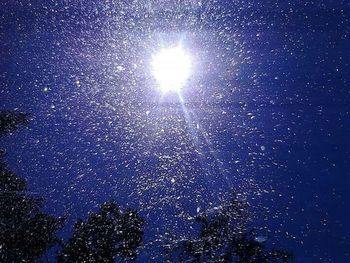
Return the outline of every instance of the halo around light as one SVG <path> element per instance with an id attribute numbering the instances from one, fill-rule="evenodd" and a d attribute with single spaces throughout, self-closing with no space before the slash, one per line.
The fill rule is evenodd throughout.
<path id="1" fill-rule="evenodd" d="M 181 46 L 176 47 L 162 49 L 156 54 L 152 58 L 152 64 L 151 62 L 153 76 L 155 77 L 158 83 L 160 89 L 163 93 L 172 92 L 180 93 L 191 73 L 191 59 L 190 57 Z"/>

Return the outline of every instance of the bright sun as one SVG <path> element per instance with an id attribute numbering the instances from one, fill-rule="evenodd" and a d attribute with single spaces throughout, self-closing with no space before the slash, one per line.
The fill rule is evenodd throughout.
<path id="1" fill-rule="evenodd" d="M 170 91 L 174 92 L 179 93 L 185 84 L 190 75 L 191 71 L 191 60 L 189 55 L 179 46 L 178 47 L 166 48 L 162 49 L 156 54 L 152 58 L 152 72 L 157 81 L 159 85 L 160 90 L 164 93 L 170 92 Z"/>

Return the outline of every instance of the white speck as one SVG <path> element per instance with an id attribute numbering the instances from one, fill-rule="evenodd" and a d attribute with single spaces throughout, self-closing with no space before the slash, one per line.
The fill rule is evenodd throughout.
<path id="1" fill-rule="evenodd" d="M 175 183 L 175 179 L 173 177 L 171 180 L 171 183 Z"/>
<path id="2" fill-rule="evenodd" d="M 196 210 L 198 214 L 200 211 L 200 207 L 197 207 L 197 210 Z"/>
<path id="3" fill-rule="evenodd" d="M 119 66 L 116 67 L 117 71 L 117 72 L 121 72 L 125 70 L 125 68 L 124 67 L 119 65 Z"/>
<path id="4" fill-rule="evenodd" d="M 144 113 L 148 116 L 150 113 L 150 111 L 148 110 Z"/>
<path id="5" fill-rule="evenodd" d="M 48 91 L 48 87 L 44 87 L 43 91 L 46 92 Z"/>
<path id="6" fill-rule="evenodd" d="M 261 151 L 265 151 L 266 149 L 266 147 L 264 146 L 262 146 L 260 147 Z"/>
<path id="7" fill-rule="evenodd" d="M 267 241 L 267 237 L 265 236 L 257 236 L 256 238 L 255 236 L 255 241 L 259 243 L 262 243 Z"/>

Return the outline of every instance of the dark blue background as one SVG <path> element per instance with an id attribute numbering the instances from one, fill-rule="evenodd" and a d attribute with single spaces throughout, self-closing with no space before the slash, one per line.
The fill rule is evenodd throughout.
<path id="1" fill-rule="evenodd" d="M 28 127 L 3 140 L 0 145 L 8 150 L 7 161 L 17 174 L 26 178 L 32 192 L 46 198 L 46 210 L 57 215 L 68 214 L 69 220 L 61 235 L 66 238 L 76 218 L 84 218 L 106 200 L 116 199 L 123 205 L 141 209 L 148 222 L 146 226 L 146 241 L 163 232 L 189 234 L 179 216 L 183 211 L 193 215 L 197 209 L 208 209 L 228 198 L 230 187 L 245 193 L 252 204 L 253 223 L 266 229 L 270 241 L 293 251 L 296 255 L 296 262 L 349 262 L 350 240 L 349 218 L 350 214 L 350 121 L 349 117 L 350 45 L 350 7 L 347 1 L 225 1 L 201 3 L 194 1 L 158 2 L 154 1 L 101 1 L 97 3 L 72 1 L 1 1 L 0 6 L 0 103 L 1 109 L 15 109 L 32 113 L 33 119 Z M 182 41 L 194 58 L 194 74 L 183 93 L 184 109 L 176 96 L 161 98 L 149 73 L 149 59 L 158 48 Z"/>

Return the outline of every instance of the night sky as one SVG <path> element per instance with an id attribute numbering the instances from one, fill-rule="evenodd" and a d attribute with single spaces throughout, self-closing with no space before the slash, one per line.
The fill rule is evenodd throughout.
<path id="1" fill-rule="evenodd" d="M 138 209 L 147 221 L 145 241 L 167 233 L 183 235 L 191 233 L 183 223 L 183 215 L 208 210 L 228 199 L 231 189 L 246 195 L 251 204 L 253 224 L 262 228 L 269 241 L 294 252 L 298 263 L 329 262 L 350 263 L 350 1 L 241 0 L 223 1 L 174 0 L 104 1 L 31 1 L 1 0 L 0 8 L 0 108 L 31 113 L 32 119 L 27 128 L 22 128 L 12 135 L 2 139 L 0 147 L 7 149 L 7 161 L 12 170 L 27 180 L 31 193 L 45 197 L 45 210 L 55 215 L 67 215 L 68 221 L 60 236 L 66 238 L 77 218 L 86 218 L 89 211 L 96 211 L 102 202 L 114 199 L 124 206 Z M 152 59 L 159 50 L 180 45 L 190 55 L 192 64 L 190 76 L 180 92 L 161 92 L 152 71 Z M 142 255 L 140 262 L 148 256 Z"/>

